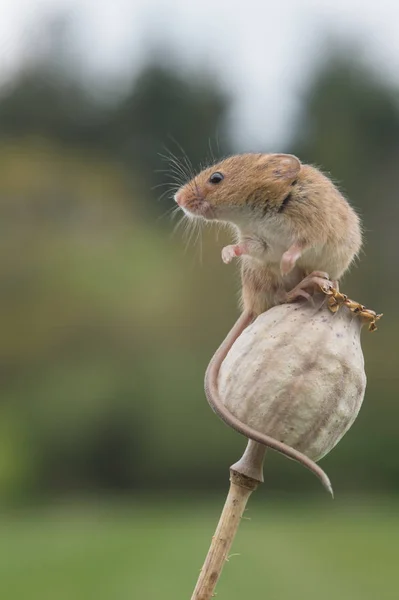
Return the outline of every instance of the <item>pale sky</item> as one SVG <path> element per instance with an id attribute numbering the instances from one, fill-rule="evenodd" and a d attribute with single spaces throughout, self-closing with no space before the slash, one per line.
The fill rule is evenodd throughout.
<path id="1" fill-rule="evenodd" d="M 254 150 L 267 138 L 272 151 L 287 137 L 300 102 L 300 96 L 315 60 L 320 54 L 329 31 L 356 41 L 374 64 L 394 79 L 399 79 L 399 0 L 381 0 L 377 2 L 365 0 L 282 0 L 269 1 L 243 0 L 147 0 L 38 0 L 0 0 L 0 80 L 4 80 L 18 65 L 27 46 L 33 23 L 57 8 L 68 9 L 77 23 L 77 41 L 71 51 L 81 65 L 97 75 L 122 75 L 138 68 L 145 55 L 147 41 L 163 40 L 166 48 L 186 67 L 194 63 L 210 67 L 225 87 L 238 97 L 233 116 L 239 139 Z"/>

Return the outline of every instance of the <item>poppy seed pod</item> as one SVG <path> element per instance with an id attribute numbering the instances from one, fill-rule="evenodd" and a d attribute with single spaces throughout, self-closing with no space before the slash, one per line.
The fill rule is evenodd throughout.
<path id="1" fill-rule="evenodd" d="M 234 343 L 221 366 L 218 383 L 220 398 L 227 409 L 243 423 L 294 448 L 316 461 L 326 455 L 339 441 L 352 425 L 360 410 L 366 387 L 366 379 L 360 336 L 363 320 L 343 305 L 335 314 L 328 309 L 326 296 L 317 293 L 311 302 L 303 302 L 276 306 L 262 314 L 245 330 Z"/>

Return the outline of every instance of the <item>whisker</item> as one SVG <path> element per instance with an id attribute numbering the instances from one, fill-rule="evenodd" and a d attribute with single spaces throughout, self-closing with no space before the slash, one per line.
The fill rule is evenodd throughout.
<path id="1" fill-rule="evenodd" d="M 172 237 L 174 236 L 182 225 L 186 223 L 187 217 L 184 213 L 183 213 L 180 220 L 177 222 L 172 231 L 171 236 Z"/>
<path id="2" fill-rule="evenodd" d="M 171 193 L 171 190 L 167 189 L 158 197 L 157 201 L 159 202 L 165 198 L 169 196 L 167 195 Z M 173 195 L 170 195 L 169 198 L 172 199 L 173 199 Z"/>
<path id="3" fill-rule="evenodd" d="M 201 225 L 199 229 L 200 255 L 200 264 L 202 267 L 203 263 L 203 229 Z"/>
<path id="4" fill-rule="evenodd" d="M 159 153 L 158 154 L 163 161 L 168 163 L 170 165 L 178 172 L 185 175 L 186 176 L 187 174 L 183 166 L 179 161 L 177 157 L 173 155 L 172 151 L 166 150 L 170 153 L 167 155 Z"/>
<path id="5" fill-rule="evenodd" d="M 208 147 L 209 147 L 211 163 L 214 164 L 216 161 L 215 156 L 213 152 L 211 141 L 211 139 L 209 136 L 208 141 Z"/>
<path id="6" fill-rule="evenodd" d="M 164 170 L 158 170 L 161 172 L 167 172 L 171 180 L 175 182 L 180 186 L 184 184 L 190 178 L 187 174 L 187 172 L 183 169 L 181 164 L 176 161 L 178 160 L 169 156 L 169 157 L 162 155 L 160 155 L 162 159 L 166 162 L 168 162 L 169 168 Z"/>
<path id="7" fill-rule="evenodd" d="M 160 154 L 158 155 L 162 158 L 167 162 L 168 162 L 171 168 L 174 172 L 179 174 L 185 178 L 183 179 L 190 179 L 190 172 L 184 166 L 179 160 L 178 157 L 174 155 L 172 151 L 165 146 L 165 148 L 169 155 Z"/>
<path id="8" fill-rule="evenodd" d="M 158 217 L 158 221 L 163 219 L 171 215 L 172 220 L 174 218 L 174 214 L 178 211 L 176 211 L 176 207 L 172 206 L 173 207 L 170 207 L 163 213 Z M 178 206 L 177 208 L 179 208 Z"/>
<path id="9" fill-rule="evenodd" d="M 169 169 L 159 169 L 155 172 L 162 173 L 167 173 L 169 181 L 162 182 L 154 186 L 152 189 L 157 189 L 165 187 L 165 190 L 158 199 L 158 202 L 162 200 L 165 196 L 168 197 L 173 198 L 178 189 L 187 181 L 187 177 L 184 171 L 179 164 L 175 164 L 175 160 L 165 156 L 164 155 L 160 155 L 163 159 L 168 161 L 169 165 Z"/>
<path id="10" fill-rule="evenodd" d="M 188 173 L 191 179 L 195 176 L 195 172 L 194 171 L 193 166 L 187 154 L 184 149 L 178 141 L 170 134 L 169 133 L 169 137 L 172 141 L 172 142 L 176 144 L 183 156 L 183 158 L 188 169 Z"/>
<path id="11" fill-rule="evenodd" d="M 160 183 L 151 187 L 151 191 L 152 191 L 161 187 L 168 186 L 171 190 L 175 188 L 177 189 L 176 187 L 176 183 L 172 182 L 163 182 L 161 183 Z"/>
<path id="12" fill-rule="evenodd" d="M 217 128 L 216 130 L 215 139 L 218 155 L 220 155 L 220 151 L 219 134 L 219 129 Z"/>
<path id="13" fill-rule="evenodd" d="M 167 173 L 171 179 L 180 185 L 186 181 L 187 180 L 187 176 L 177 169 L 174 164 L 170 163 L 169 169 L 160 169 L 155 172 L 162 173 Z"/>
<path id="14" fill-rule="evenodd" d="M 197 234 L 194 243 L 194 245 L 198 245 L 199 257 L 199 262 L 201 266 L 203 264 L 202 257 L 202 223 L 198 219 L 197 224 Z"/>
<path id="15" fill-rule="evenodd" d="M 183 236 L 185 243 L 185 247 L 184 252 L 186 253 L 187 252 L 192 240 L 196 227 L 196 220 L 194 219 L 188 219 L 186 229 L 183 235 Z"/>
<path id="16" fill-rule="evenodd" d="M 181 214 L 181 211 L 179 206 L 174 206 L 176 207 L 172 207 L 171 216 L 171 220 L 174 220 L 177 216 Z"/>
<path id="17" fill-rule="evenodd" d="M 170 175 L 171 171 L 171 167 L 167 168 L 169 169 L 157 169 L 153 171 L 156 173 L 169 173 Z M 176 173 L 177 175 L 177 172 Z"/>

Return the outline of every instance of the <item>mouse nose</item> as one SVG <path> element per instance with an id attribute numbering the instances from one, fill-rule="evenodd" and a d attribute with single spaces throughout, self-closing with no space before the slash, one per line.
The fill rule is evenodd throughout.
<path id="1" fill-rule="evenodd" d="M 179 206 L 182 206 L 184 204 L 183 195 L 182 191 L 180 190 L 175 194 L 174 198 L 176 202 Z"/>

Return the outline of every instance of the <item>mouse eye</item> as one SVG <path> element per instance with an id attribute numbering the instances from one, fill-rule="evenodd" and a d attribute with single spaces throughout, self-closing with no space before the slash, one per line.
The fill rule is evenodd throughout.
<path id="1" fill-rule="evenodd" d="M 220 172 L 216 172 L 212 174 L 209 179 L 209 182 L 213 184 L 217 184 L 221 182 L 224 178 L 224 175 Z"/>

